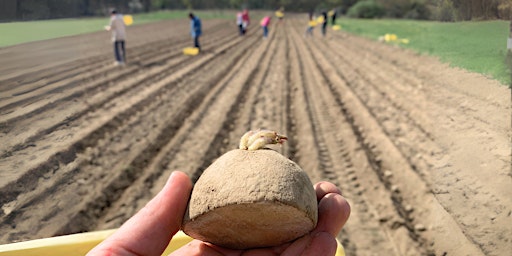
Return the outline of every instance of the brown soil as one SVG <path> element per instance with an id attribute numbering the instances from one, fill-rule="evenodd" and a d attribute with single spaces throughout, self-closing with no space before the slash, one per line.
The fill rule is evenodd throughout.
<path id="1" fill-rule="evenodd" d="M 238 36 L 232 21 L 204 20 L 203 53 L 193 57 L 182 55 L 182 49 L 193 44 L 188 35 L 188 20 L 174 21 L 130 27 L 127 47 L 129 64 L 124 67 L 114 67 L 109 34 L 104 32 L 0 48 L 0 243 L 118 227 L 159 191 L 173 170 L 184 170 L 195 180 L 210 163 L 223 153 L 237 147 L 239 139 L 247 130 L 261 128 L 272 129 L 288 136 L 289 140 L 284 146 L 274 148 L 303 167 L 313 181 L 328 180 L 338 185 L 352 205 L 352 215 L 339 237 L 349 255 L 506 255 L 512 250 L 511 93 L 507 87 L 480 75 L 449 67 L 432 58 L 337 31 L 328 31 L 328 37 L 304 38 L 305 21 L 288 19 L 285 24 L 271 26 L 269 39 L 262 39 L 260 28 L 254 25 L 245 37 Z"/>

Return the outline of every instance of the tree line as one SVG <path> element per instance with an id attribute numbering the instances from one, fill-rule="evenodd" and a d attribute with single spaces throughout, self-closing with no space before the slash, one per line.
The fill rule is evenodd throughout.
<path id="1" fill-rule="evenodd" d="M 0 21 L 13 21 L 47 19 L 65 18 L 89 16 L 106 16 L 111 8 L 115 8 L 124 13 L 134 13 L 173 9 L 239 9 L 243 8 L 273 10 L 283 7 L 286 12 L 305 12 L 335 9 L 341 14 L 346 14 L 353 17 L 374 18 L 384 17 L 449 21 L 504 19 L 508 20 L 512 18 L 512 0 L 320 0 L 214 0 L 84 0 L 0 0 Z"/>

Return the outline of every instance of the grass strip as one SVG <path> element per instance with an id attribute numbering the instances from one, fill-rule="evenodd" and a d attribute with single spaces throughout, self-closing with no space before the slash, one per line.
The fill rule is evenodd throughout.
<path id="1" fill-rule="evenodd" d="M 8 46 L 23 43 L 49 39 L 75 35 L 99 31 L 103 30 L 105 25 L 108 25 L 109 17 L 96 18 L 62 19 L 36 21 L 18 22 L 0 23 L 0 47 Z M 162 11 L 150 13 L 133 14 L 134 25 L 173 19 L 188 19 L 188 15 L 189 11 L 182 10 L 180 11 Z M 232 13 L 219 10 L 220 11 L 199 11 L 197 12 L 201 19 L 226 18 L 232 19 Z"/>
<path id="2" fill-rule="evenodd" d="M 479 73 L 496 80 L 505 85 L 511 85 L 511 73 L 506 63 L 507 49 L 507 39 L 509 35 L 509 21 L 478 21 L 449 23 L 429 21 L 401 20 L 383 19 L 374 20 L 352 19 L 342 19 L 337 22 L 345 31 L 377 40 L 379 36 L 383 36 L 387 33 L 396 34 L 398 38 L 409 39 L 409 44 L 396 43 L 403 47 L 413 49 L 421 53 L 439 57 L 441 61 L 448 63 L 452 66 L 459 67 L 470 71 Z"/>

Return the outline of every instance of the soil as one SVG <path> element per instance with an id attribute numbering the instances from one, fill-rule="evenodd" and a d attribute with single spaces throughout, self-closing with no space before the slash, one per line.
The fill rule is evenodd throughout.
<path id="1" fill-rule="evenodd" d="M 305 38 L 306 20 L 300 17 L 271 25 L 269 39 L 264 39 L 260 28 L 253 24 L 246 36 L 239 36 L 233 21 L 203 20 L 202 52 L 196 56 L 184 56 L 181 50 L 194 44 L 188 35 L 188 20 L 170 21 L 129 27 L 126 66 L 114 66 L 109 33 L 103 32 L 18 45 L 0 49 L 0 243 L 4 243 L 118 227 L 138 210 L 160 190 L 173 170 L 185 171 L 195 182 L 204 169 L 221 154 L 237 147 L 240 137 L 248 130 L 261 128 L 274 130 L 289 137 L 285 145 L 272 147 L 300 165 L 314 182 L 327 180 L 339 185 L 352 207 L 351 217 L 338 237 L 345 247 L 347 255 L 508 255 L 512 249 L 511 95 L 509 88 L 481 75 L 451 67 L 435 59 L 394 46 L 332 30 L 324 38 L 316 30 L 313 38 Z"/>

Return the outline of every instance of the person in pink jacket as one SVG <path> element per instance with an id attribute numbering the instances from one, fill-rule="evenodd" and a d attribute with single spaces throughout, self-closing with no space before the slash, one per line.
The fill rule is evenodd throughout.
<path id="1" fill-rule="evenodd" d="M 270 16 L 266 16 L 261 20 L 260 25 L 262 26 L 263 30 L 263 34 L 264 38 L 267 38 L 268 36 L 268 27 L 270 23 L 271 18 Z"/>

